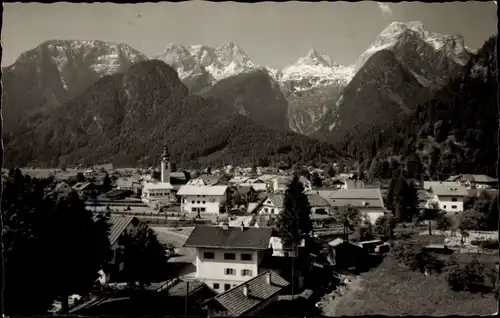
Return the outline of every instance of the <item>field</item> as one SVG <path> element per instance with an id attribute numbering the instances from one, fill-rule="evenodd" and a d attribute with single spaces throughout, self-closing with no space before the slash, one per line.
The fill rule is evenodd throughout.
<path id="1" fill-rule="evenodd" d="M 410 271 L 402 266 L 389 254 L 379 266 L 359 276 L 359 284 L 351 293 L 339 298 L 333 312 L 328 312 L 324 314 L 337 316 L 346 315 L 370 315 L 374 314 L 389 315 L 487 315 L 497 312 L 497 301 L 492 294 L 488 295 L 474 294 L 466 292 L 455 292 L 450 290 L 445 279 L 445 274 L 434 274 L 427 276 L 420 273 Z M 442 236 L 429 236 L 414 239 L 423 240 L 426 244 L 437 243 L 442 240 Z M 498 255 L 478 255 L 477 258 L 481 261 L 493 263 L 498 259 Z M 459 260 L 470 260 L 471 255 L 459 254 Z"/>

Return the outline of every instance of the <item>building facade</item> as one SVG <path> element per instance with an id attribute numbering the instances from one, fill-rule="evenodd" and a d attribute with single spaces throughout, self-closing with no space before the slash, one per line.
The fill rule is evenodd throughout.
<path id="1" fill-rule="evenodd" d="M 219 214 L 221 210 L 224 206 L 227 200 L 227 186 L 214 186 L 192 185 L 184 185 L 179 188 L 177 195 L 181 197 L 181 210 L 183 213 L 214 214 Z"/>
<path id="2" fill-rule="evenodd" d="M 184 246 L 196 249 L 196 270 L 195 279 L 202 281 L 218 292 L 224 292 L 258 275 L 259 265 L 267 251 L 269 251 L 269 241 L 272 230 L 265 228 L 260 228 L 230 227 L 226 224 L 222 226 L 197 226 L 193 231 Z"/>

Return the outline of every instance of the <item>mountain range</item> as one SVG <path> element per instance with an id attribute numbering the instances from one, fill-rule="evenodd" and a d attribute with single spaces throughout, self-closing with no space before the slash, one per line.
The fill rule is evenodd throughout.
<path id="1" fill-rule="evenodd" d="M 41 137 L 52 139 L 38 129 L 62 113 L 71 116 L 71 111 L 83 116 L 75 105 L 82 105 L 81 100 L 91 95 L 97 100 L 92 87 L 111 81 L 115 90 L 103 89 L 111 94 L 105 99 L 123 106 L 122 94 L 129 99 L 128 81 L 109 80 L 121 76 L 131 76 L 130 71 L 136 65 L 149 65 L 144 61 L 162 61 L 171 66 L 182 85 L 175 89 L 183 102 L 189 100 L 188 104 L 210 104 L 214 112 L 207 112 L 207 118 L 190 116 L 220 127 L 238 122 L 258 130 L 264 129 L 269 136 L 283 133 L 302 142 L 287 142 L 296 145 L 303 143 L 324 144 L 295 134 L 291 131 L 330 143 L 352 156 L 357 156 L 348 145 L 352 139 L 360 139 L 392 129 L 392 123 L 416 114 L 419 106 L 432 99 L 434 95 L 468 72 L 469 63 L 476 53 L 465 46 L 461 36 L 450 36 L 428 32 L 420 22 L 394 22 L 383 31 L 353 65 L 343 67 L 327 55 L 312 49 L 294 63 L 280 70 L 255 65 L 240 47 L 233 43 L 214 48 L 198 45 L 188 47 L 178 44 L 169 44 L 163 53 L 151 59 L 130 47 L 98 41 L 47 41 L 36 48 L 22 54 L 14 64 L 4 69 L 4 92 L 3 109 L 5 126 L 4 131 L 16 147 L 20 139 L 28 131 L 39 131 Z M 66 156 L 63 162 L 75 162 L 77 150 L 73 149 L 71 153 L 43 159 L 45 163 Z M 196 144 L 203 149 L 203 156 L 183 150 L 179 158 L 193 160 L 198 157 L 211 157 L 203 146 Z M 285 147 L 279 151 L 269 150 L 272 154 L 296 152 L 303 146 Z M 192 121 L 176 117 L 176 124 L 196 126 Z M 158 72 L 153 72 L 152 77 L 144 73 L 144 80 L 157 81 Z M 170 123 L 171 116 L 167 111 L 158 120 Z M 135 128 L 147 122 L 150 129 L 152 124 L 144 119 L 130 125 Z M 82 130 L 98 131 L 96 127 L 81 124 Z M 122 161 L 145 160 L 147 154 Z M 64 128 L 67 135 L 76 138 L 73 129 Z M 124 122 L 110 121 L 109 125 L 124 126 Z M 100 110 L 94 106 L 86 110 L 91 114 Z M 77 144 L 83 146 L 86 138 L 80 136 Z M 146 108 L 154 107 L 139 101 L 134 101 Z M 328 150 L 335 157 L 340 153 Z M 131 100 L 135 100 L 143 93 L 139 93 Z M 178 148 L 185 149 L 187 142 Z M 167 127 L 159 121 L 160 127 Z M 240 159 L 246 156 L 241 152 Z"/>
<path id="2" fill-rule="evenodd" d="M 104 76 L 78 96 L 41 116 L 33 127 L 22 129 L 16 134 L 10 134 L 5 137 L 6 165 L 63 166 L 81 164 L 85 166 L 110 161 L 119 166 L 141 165 L 150 166 L 157 163 L 164 144 L 168 145 L 173 159 L 178 165 L 207 163 L 212 164 L 242 163 L 253 164 L 265 159 L 279 162 L 290 163 L 300 160 L 311 160 L 319 152 L 331 160 L 339 160 L 339 155 L 332 146 L 293 132 L 257 124 L 250 117 L 240 114 L 235 107 L 214 97 L 204 97 L 189 94 L 188 88 L 181 82 L 175 70 L 163 62 L 155 59 L 134 64 L 125 72 Z"/>

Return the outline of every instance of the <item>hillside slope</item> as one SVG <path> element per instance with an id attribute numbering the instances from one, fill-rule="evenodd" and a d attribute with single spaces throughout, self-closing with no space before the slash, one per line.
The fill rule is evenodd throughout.
<path id="1" fill-rule="evenodd" d="M 103 76 L 127 70 L 134 63 L 147 60 L 148 58 L 136 50 L 124 44 L 116 44 L 99 41 L 59 40 L 53 40 L 42 43 L 37 47 L 21 54 L 14 64 L 2 69 L 3 103 L 4 128 L 6 133 L 16 130 L 23 123 L 30 122 L 49 109 L 56 107 L 81 93 Z"/>
<path id="2" fill-rule="evenodd" d="M 64 165 L 82 164 L 87 165 L 103 162 L 113 162 L 117 165 L 151 165 L 157 162 L 164 143 L 168 144 L 174 160 L 179 164 L 192 163 L 198 159 L 208 157 L 210 162 L 227 163 L 255 162 L 260 158 L 285 161 L 314 159 L 321 156 L 324 160 L 338 158 L 338 154 L 331 146 L 300 135 L 268 128 L 257 124 L 248 117 L 239 114 L 233 106 L 210 97 L 205 98 L 189 95 L 188 89 L 179 79 L 174 69 L 163 62 L 152 60 L 135 64 L 126 72 L 103 77 L 82 94 L 40 118 L 34 128 L 5 137 L 6 166 L 19 166 L 32 165 L 53 167 Z"/>
<path id="3" fill-rule="evenodd" d="M 270 127 L 288 130 L 287 114 L 288 104 L 276 82 L 271 78 L 265 70 L 259 70 L 251 72 L 239 74 L 221 80 L 201 95 L 205 97 L 212 97 L 217 99 L 228 105 L 232 105 L 239 114 L 248 116 L 256 122 Z"/>
<path id="4" fill-rule="evenodd" d="M 369 167 L 371 158 L 376 156 L 381 163 L 388 158 L 397 156 L 407 169 L 418 161 L 422 166 L 423 177 L 442 180 L 449 176 L 464 173 L 486 174 L 492 176 L 497 176 L 498 129 L 499 125 L 497 68 L 496 57 L 497 46 L 495 37 L 491 37 L 469 61 L 465 68 L 465 74 L 455 79 L 434 94 L 432 98 L 418 106 L 414 113 L 396 122 L 388 129 L 367 136 L 362 140 L 351 139 L 344 147 L 358 160 L 364 163 L 365 168 Z"/>
<path id="5" fill-rule="evenodd" d="M 325 116 L 325 120 L 317 135 L 337 145 L 343 145 L 352 139 L 363 140 L 367 136 L 387 129 L 403 117 L 414 112 L 418 104 L 428 99 L 428 89 L 420 84 L 397 59 L 392 51 L 382 50 L 371 56 L 343 91 L 336 103 L 329 106 L 329 114 Z"/>

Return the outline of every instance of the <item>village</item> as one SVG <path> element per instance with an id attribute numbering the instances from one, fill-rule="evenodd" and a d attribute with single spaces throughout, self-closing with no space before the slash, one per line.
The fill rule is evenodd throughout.
<path id="1" fill-rule="evenodd" d="M 419 243 L 423 252 L 436 256 L 446 265 L 450 258 L 483 260 L 498 269 L 498 232 L 481 230 L 455 225 L 472 203 L 487 195 L 493 198 L 498 196 L 497 179 L 482 175 L 458 175 L 443 181 L 415 181 L 418 201 L 413 208 L 418 212 L 412 219 L 393 220 L 396 204 L 388 203 L 389 182 L 382 180 L 369 180 L 360 173 L 332 163 L 329 169 L 305 166 L 300 173 L 293 169 L 284 170 L 274 167 L 226 167 L 196 171 L 173 171 L 169 152 L 165 146 L 159 169 L 114 169 L 112 165 L 95 166 L 85 170 L 69 169 L 61 170 L 23 169 L 23 173 L 40 178 L 52 178 L 56 180 L 55 192 L 76 192 L 95 215 L 108 214 L 111 225 L 109 240 L 113 250 L 120 249 L 120 237 L 139 224 L 145 224 L 155 231 L 157 238 L 164 246 L 168 261 L 164 269 L 171 279 L 150 283 L 143 291 L 146 295 L 136 314 L 151 314 L 154 306 L 154 314 L 190 316 L 242 316 L 265 315 L 295 316 L 300 315 L 411 314 L 430 314 L 437 309 L 420 303 L 421 312 L 398 308 L 395 312 L 369 306 L 381 301 L 368 286 L 375 284 L 374 279 L 383 281 L 377 290 L 389 293 L 395 288 L 403 288 L 404 282 L 389 276 L 401 270 L 401 248 L 408 242 Z M 139 300 L 124 293 L 127 283 L 120 280 L 119 260 L 113 259 L 113 270 L 101 271 L 99 282 L 107 292 L 71 296 L 69 313 L 81 315 L 107 315 L 124 314 L 129 302 Z M 311 227 L 309 234 L 289 243 L 284 241 L 277 226 L 286 210 L 286 192 L 293 181 L 300 183 L 308 202 Z M 438 280 L 444 281 L 437 266 L 426 258 L 417 265 L 422 273 L 407 272 L 422 281 L 420 288 L 431 294 L 432 284 Z M 455 304 L 448 298 L 442 314 L 454 309 Z M 412 301 L 402 297 L 398 304 Z M 440 211 L 433 218 L 429 211 Z"/>

